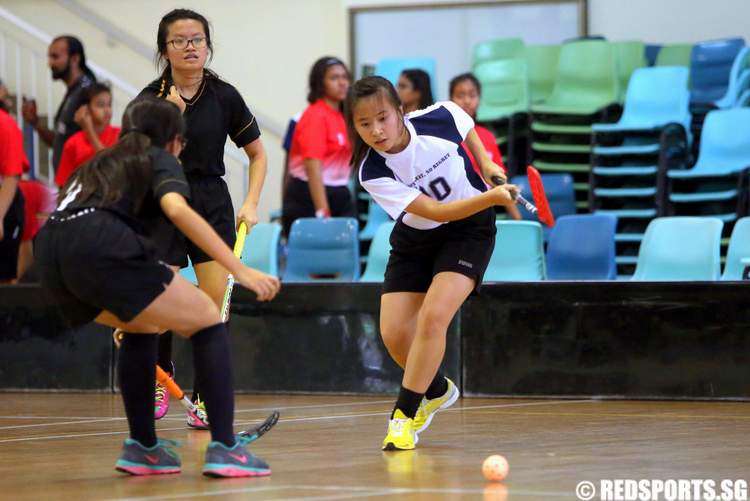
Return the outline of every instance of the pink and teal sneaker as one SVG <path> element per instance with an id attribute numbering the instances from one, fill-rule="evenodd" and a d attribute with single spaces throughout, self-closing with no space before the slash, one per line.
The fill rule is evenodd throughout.
<path id="1" fill-rule="evenodd" d="M 163 418 L 167 413 L 169 409 L 170 395 L 166 387 L 162 386 L 159 382 L 156 382 L 155 397 L 154 416 L 156 420 Z"/>
<path id="2" fill-rule="evenodd" d="M 271 476 L 271 469 L 266 462 L 247 451 L 244 447 L 251 441 L 237 435 L 235 445 L 231 448 L 217 441 L 212 441 L 207 447 L 202 475 L 218 478 Z"/>
<path id="3" fill-rule="evenodd" d="M 177 442 L 171 440 L 159 439 L 154 447 L 146 447 L 137 441 L 129 438 L 125 440 L 120 458 L 116 462 L 116 470 L 136 476 L 171 474 L 181 473 L 181 462 L 179 457 L 172 448 L 179 446 Z"/>
<path id="4" fill-rule="evenodd" d="M 187 413 L 187 425 L 193 429 L 204 430 L 208 430 L 209 428 L 208 423 L 200 418 L 198 415 L 188 410 Z M 205 403 L 198 397 L 194 402 L 197 407 L 202 411 L 205 417 Z"/>

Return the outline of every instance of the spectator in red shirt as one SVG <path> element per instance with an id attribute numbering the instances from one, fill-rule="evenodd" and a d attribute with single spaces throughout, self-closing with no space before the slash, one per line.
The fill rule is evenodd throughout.
<path id="1" fill-rule="evenodd" d="M 100 83 L 92 83 L 86 90 L 85 105 L 80 107 L 74 117 L 75 123 L 82 129 L 70 137 L 65 143 L 60 161 L 55 177 L 55 184 L 61 188 L 78 167 L 90 159 L 99 151 L 114 144 L 117 140 L 120 129 L 110 125 L 112 114 L 112 95 L 109 87 Z"/>
<path id="2" fill-rule="evenodd" d="M 55 208 L 55 193 L 50 187 L 36 180 L 20 180 L 19 188 L 23 195 L 25 208 L 23 229 L 18 257 L 17 276 L 20 281 L 33 263 L 33 239 Z"/>
<path id="3" fill-rule="evenodd" d="M 289 181 L 283 198 L 282 219 L 284 231 L 287 235 L 294 220 L 304 217 L 352 217 L 355 213 L 348 185 L 351 172 L 351 147 L 342 110 L 342 105 L 350 84 L 350 73 L 342 61 L 333 57 L 324 57 L 316 61 L 311 70 L 309 80 L 308 106 L 303 113 L 294 131 L 289 159 Z"/>
<path id="4" fill-rule="evenodd" d="M 477 78 L 471 73 L 464 73 L 455 77 L 450 81 L 449 88 L 450 99 L 459 106 L 476 121 L 476 113 L 479 105 L 481 94 L 481 85 Z M 507 170 L 503 163 L 502 156 L 493 133 L 483 126 L 476 124 L 475 129 L 491 160 L 502 168 L 507 174 Z M 473 166 L 474 170 L 482 177 L 481 171 L 474 157 L 465 143 L 462 145 Z M 516 220 L 520 220 L 521 216 L 516 206 L 512 205 L 505 207 L 511 217 Z"/>
<path id="5" fill-rule="evenodd" d="M 24 158 L 22 134 L 15 121 L 4 109 L 0 106 L 0 283 L 12 282 L 16 279 L 18 252 L 20 246 L 24 215 L 24 206 L 23 195 L 17 187 L 23 170 Z"/>
<path id="6" fill-rule="evenodd" d="M 430 77 L 428 73 L 420 69 L 407 69 L 402 71 L 397 84 L 397 91 L 403 107 L 403 112 L 406 113 L 426 108 L 434 104 Z"/>

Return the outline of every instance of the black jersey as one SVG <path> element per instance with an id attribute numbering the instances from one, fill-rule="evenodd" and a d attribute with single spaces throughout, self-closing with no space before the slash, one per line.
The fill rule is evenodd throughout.
<path id="1" fill-rule="evenodd" d="M 80 77 L 77 82 L 67 89 L 66 93 L 63 100 L 57 110 L 53 122 L 54 126 L 53 155 L 53 167 L 57 169 L 61 158 L 64 145 L 67 140 L 81 128 L 74 121 L 75 114 L 81 105 L 85 104 L 85 90 L 92 85 L 95 81 L 89 76 L 85 74 Z"/>
<path id="2" fill-rule="evenodd" d="M 147 236 L 154 227 L 158 227 L 165 218 L 159 204 L 160 199 L 168 193 L 178 193 L 186 198 L 190 197 L 190 190 L 181 165 L 173 155 L 161 148 L 151 147 L 147 153 L 151 159 L 152 171 L 147 192 L 139 207 L 136 207 L 136 196 L 132 187 L 126 187 L 119 199 L 107 206 L 102 206 L 100 194 L 95 193 L 85 199 L 79 199 L 80 187 L 75 181 L 70 186 L 57 211 L 67 213 L 76 212 L 81 209 L 90 208 L 98 208 L 113 212 L 135 230 Z M 86 164 L 80 168 L 86 169 Z"/>
<path id="3" fill-rule="evenodd" d="M 221 176 L 225 174 L 224 155 L 224 146 L 228 135 L 239 149 L 261 137 L 257 122 L 237 90 L 231 85 L 207 72 L 202 83 L 193 99 L 184 99 L 186 106 L 184 115 L 187 126 L 187 144 L 180 157 L 186 174 Z M 166 98 L 172 83 L 171 78 L 161 78 L 151 82 L 137 97 L 152 96 Z"/>

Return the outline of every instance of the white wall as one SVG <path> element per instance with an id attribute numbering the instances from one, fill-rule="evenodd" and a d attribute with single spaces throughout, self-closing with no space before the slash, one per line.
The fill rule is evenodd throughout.
<path id="1" fill-rule="evenodd" d="M 750 0 L 589 0 L 589 33 L 600 34 L 612 40 L 641 40 L 645 42 L 659 44 L 684 42 L 689 43 L 732 36 L 741 36 L 750 42 Z"/>

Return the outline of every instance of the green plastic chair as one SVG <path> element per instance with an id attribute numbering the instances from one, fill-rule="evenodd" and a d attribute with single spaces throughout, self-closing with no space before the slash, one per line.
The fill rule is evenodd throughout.
<path id="1" fill-rule="evenodd" d="M 508 38 L 506 39 L 495 39 L 482 42 L 476 44 L 473 49 L 472 64 L 474 68 L 482 62 L 521 57 L 524 51 L 525 45 L 522 39 L 518 38 Z"/>
<path id="2" fill-rule="evenodd" d="M 477 113 L 477 121 L 492 121 L 508 117 L 518 112 L 527 112 L 529 107 L 527 64 L 525 60 L 519 58 L 484 62 L 476 66 L 475 74 L 482 86 L 482 97 Z"/>
<path id="3" fill-rule="evenodd" d="M 645 43 L 638 41 L 614 42 L 617 59 L 618 73 L 620 84 L 620 102 L 624 100 L 629 81 L 632 74 L 635 70 L 647 65 L 645 54 Z"/>
<path id="4" fill-rule="evenodd" d="M 496 221 L 497 231 L 494 250 L 483 279 L 488 282 L 511 281 L 533 281 L 544 280 L 546 276 L 546 269 L 543 245 L 543 234 L 541 225 L 537 222 L 527 221 Z"/>
<path id="5" fill-rule="evenodd" d="M 527 69 L 530 99 L 532 103 L 538 103 L 547 99 L 550 95 L 554 86 L 555 76 L 558 65 L 560 53 L 561 45 L 543 45 L 541 46 L 527 46 L 525 51 L 527 62 Z"/>
<path id="6" fill-rule="evenodd" d="M 720 242 L 723 223 L 719 218 L 701 217 L 664 217 L 652 220 L 648 226 L 639 250 L 635 273 L 631 280 L 642 281 L 705 281 L 718 280 L 720 276 Z"/>
<path id="7" fill-rule="evenodd" d="M 395 225 L 395 221 L 381 223 L 375 233 L 369 250 L 366 269 L 360 280 L 362 282 L 383 282 L 386 268 L 391 249 L 390 242 L 390 236 Z"/>
<path id="8" fill-rule="evenodd" d="M 750 258 L 750 217 L 743 217 L 736 222 L 732 232 L 727 253 L 725 267 L 721 280 L 741 280 L 745 266 L 743 260 Z"/>
<path id="9" fill-rule="evenodd" d="M 660 50 L 656 58 L 655 66 L 679 66 L 690 67 L 692 44 L 673 44 L 669 45 L 664 45 Z"/>
<path id="10" fill-rule="evenodd" d="M 247 241 L 242 256 L 242 260 L 245 265 L 258 270 L 275 276 L 279 276 L 278 258 L 278 253 L 281 230 L 281 225 L 277 223 L 258 223 L 250 231 L 247 237 Z"/>
<path id="11" fill-rule="evenodd" d="M 549 98 L 542 103 L 532 106 L 532 113 L 590 115 L 620 100 L 620 86 L 616 61 L 616 52 L 614 46 L 608 42 L 596 40 L 586 40 L 564 44 L 561 50 L 553 91 Z"/>

